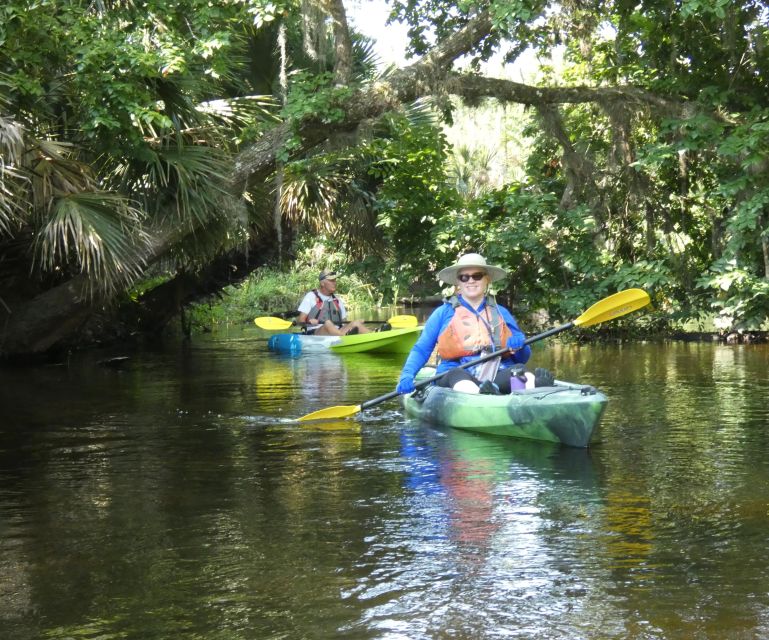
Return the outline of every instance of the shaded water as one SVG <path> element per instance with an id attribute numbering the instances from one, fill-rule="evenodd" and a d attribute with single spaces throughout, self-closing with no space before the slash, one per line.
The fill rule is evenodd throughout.
<path id="1" fill-rule="evenodd" d="M 364 355 L 287 358 L 265 352 L 264 335 L 255 331 L 195 340 L 191 345 L 133 354 L 121 370 L 97 365 L 98 356 L 84 356 L 63 367 L 0 371 L 0 638 L 192 638 L 215 639 L 319 638 L 756 638 L 769 637 L 769 431 L 767 347 L 677 343 L 586 347 L 545 345 L 535 350 L 536 364 L 553 368 L 559 378 L 595 384 L 610 396 L 600 445 L 585 451 L 439 429 L 405 419 L 395 402 L 378 405 L 350 420 L 306 426 L 291 420 L 312 410 L 370 399 L 392 389 L 400 367 L 400 358 Z"/>

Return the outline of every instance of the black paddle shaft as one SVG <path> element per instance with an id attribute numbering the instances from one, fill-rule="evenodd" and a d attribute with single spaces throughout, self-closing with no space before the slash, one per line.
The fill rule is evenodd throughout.
<path id="1" fill-rule="evenodd" d="M 529 338 L 524 341 L 524 346 L 528 345 L 569 329 L 575 326 L 574 321 L 553 328 Z M 509 353 L 510 349 L 504 348 L 458 366 L 458 368 L 465 369 Z M 373 399 L 363 402 L 360 406 L 360 410 L 364 410 L 382 402 L 392 399 L 400 395 L 397 391 L 393 391 Z M 415 389 L 423 388 L 445 376 L 450 370 L 443 373 L 421 381 L 415 384 Z"/>

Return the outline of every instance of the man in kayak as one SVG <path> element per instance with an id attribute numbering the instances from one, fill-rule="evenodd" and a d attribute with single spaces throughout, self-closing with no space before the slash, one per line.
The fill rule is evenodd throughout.
<path id="1" fill-rule="evenodd" d="M 326 335 L 339 336 L 358 333 L 365 333 L 369 332 L 362 321 L 358 320 L 346 323 L 346 311 L 343 300 L 335 295 L 337 285 L 335 272 L 322 271 L 319 275 L 319 281 L 318 288 L 308 292 L 298 306 L 297 324 L 304 324 L 306 333 L 310 333 L 314 335 Z"/>
<path id="2" fill-rule="evenodd" d="M 525 371 L 523 365 L 530 359 L 531 349 L 525 343 L 525 335 L 508 309 L 496 303 L 494 297 L 486 293 L 490 283 L 507 276 L 505 269 L 488 264 L 483 256 L 475 253 L 462 255 L 457 263 L 440 271 L 437 277 L 442 281 L 456 286 L 455 294 L 431 314 L 403 367 L 396 391 L 400 393 L 409 393 L 415 390 L 414 380 L 417 373 L 425 365 L 436 346 L 440 361 L 435 375 L 449 372 L 436 382 L 437 385 L 471 393 L 505 394 L 517 389 L 552 385 L 553 375 L 547 369 L 536 369 L 534 374 Z M 503 358 L 496 358 L 466 369 L 459 369 L 460 365 L 506 347 L 511 353 Z"/>

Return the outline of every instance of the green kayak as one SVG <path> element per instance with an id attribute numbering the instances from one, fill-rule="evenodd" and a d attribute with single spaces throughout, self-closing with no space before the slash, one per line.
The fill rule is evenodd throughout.
<path id="1" fill-rule="evenodd" d="M 422 330 L 421 326 L 392 329 L 387 331 L 341 336 L 320 336 L 295 333 L 279 334 L 273 335 L 268 342 L 268 348 L 273 351 L 292 354 L 325 352 L 348 353 L 371 352 L 407 354 L 413 346 Z"/>
<path id="2" fill-rule="evenodd" d="M 574 447 L 585 447 L 597 441 L 597 427 L 609 400 L 604 394 L 589 386 L 558 381 L 552 386 L 519 391 L 506 395 L 468 394 L 441 387 L 430 386 L 402 398 L 406 414 L 433 424 L 471 430 L 475 432 L 558 443 Z M 430 371 L 417 377 L 429 377 Z"/>

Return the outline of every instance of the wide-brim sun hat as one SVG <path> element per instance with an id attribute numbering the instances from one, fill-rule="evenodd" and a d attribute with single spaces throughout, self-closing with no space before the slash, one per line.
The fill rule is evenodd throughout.
<path id="1" fill-rule="evenodd" d="M 503 278 L 508 274 L 505 270 L 496 266 L 487 264 L 486 260 L 482 255 L 475 253 L 469 253 L 460 257 L 456 263 L 441 270 L 438 274 L 438 279 L 449 284 L 455 284 L 459 270 L 470 268 L 478 268 L 485 271 L 492 282 Z"/>

